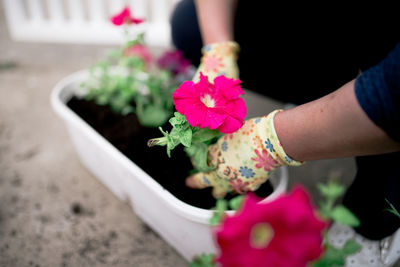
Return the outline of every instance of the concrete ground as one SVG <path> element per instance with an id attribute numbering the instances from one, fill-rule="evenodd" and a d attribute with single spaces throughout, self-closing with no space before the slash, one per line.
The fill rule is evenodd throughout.
<path id="1" fill-rule="evenodd" d="M 52 111 L 49 100 L 50 93 L 53 87 L 60 79 L 74 71 L 89 67 L 106 53 L 108 47 L 52 44 L 20 43 L 11 41 L 5 24 L 3 10 L 0 9 L 0 200 L 0 266 L 187 266 L 187 262 L 163 240 L 138 218 L 127 204 L 121 202 L 91 174 L 84 167 L 79 161 L 62 122 Z M 310 162 L 301 167 L 290 169 L 291 183 L 303 183 L 317 200 L 316 181 L 324 181 L 332 175 L 341 177 L 341 181 L 347 185 L 351 182 L 355 172 L 353 159 L 342 159 Z M 258 106 L 256 110 L 250 110 L 250 115 L 263 114 L 282 104 L 253 95 L 249 95 L 250 107 Z"/>

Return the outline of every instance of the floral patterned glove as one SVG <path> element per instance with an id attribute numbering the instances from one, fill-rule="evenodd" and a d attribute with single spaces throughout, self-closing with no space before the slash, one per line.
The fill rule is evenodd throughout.
<path id="1" fill-rule="evenodd" d="M 239 45 L 235 42 L 227 42 L 215 43 L 204 46 L 202 50 L 203 54 L 201 59 L 201 63 L 193 79 L 195 82 L 199 81 L 200 72 L 201 72 L 208 77 L 209 81 L 213 81 L 217 76 L 224 75 L 229 78 L 237 79 L 239 75 L 239 72 L 237 64 L 237 55 L 239 51 Z"/>
<path id="2" fill-rule="evenodd" d="M 304 164 L 290 158 L 283 149 L 276 134 L 274 126 L 274 115 L 282 110 L 276 110 L 266 116 L 247 120 L 241 129 L 232 134 L 228 134 L 220 138 L 216 144 L 210 146 L 208 159 L 210 165 L 216 166 L 215 170 L 208 173 L 197 173 L 187 178 L 186 182 L 187 186 L 194 188 L 200 188 L 213 187 L 213 196 L 216 198 L 224 197 L 227 192 L 234 191 L 240 194 L 250 191 L 255 191 L 260 185 L 266 181 L 275 169 L 283 165 L 287 165 L 298 166 Z"/>

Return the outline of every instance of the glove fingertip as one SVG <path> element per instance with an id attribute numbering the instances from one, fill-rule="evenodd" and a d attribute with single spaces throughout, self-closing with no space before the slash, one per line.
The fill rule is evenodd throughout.
<path id="1" fill-rule="evenodd" d="M 194 189 L 200 189 L 205 188 L 211 186 L 211 185 L 207 179 L 205 178 L 205 174 L 203 173 L 199 173 L 192 175 L 187 178 L 186 178 L 185 182 L 186 186 L 187 186 Z"/>
<path id="2" fill-rule="evenodd" d="M 192 174 L 192 176 L 188 176 L 190 177 L 186 178 L 185 183 L 185 185 L 191 188 L 196 188 L 195 183 L 195 178 Z"/>

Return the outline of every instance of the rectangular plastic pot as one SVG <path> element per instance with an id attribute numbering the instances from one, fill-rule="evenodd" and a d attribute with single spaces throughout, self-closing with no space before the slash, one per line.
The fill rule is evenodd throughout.
<path id="1" fill-rule="evenodd" d="M 173 247 L 185 258 L 190 261 L 193 257 L 202 253 L 216 253 L 216 249 L 209 224 L 209 220 L 212 215 L 212 211 L 195 207 L 187 204 L 178 199 L 162 187 L 146 173 L 118 150 L 92 128 L 66 105 L 69 99 L 74 95 L 80 95 L 84 93 L 80 87 L 80 83 L 88 77 L 88 71 L 84 70 L 72 74 L 61 80 L 54 88 L 51 95 L 51 103 L 54 110 L 64 121 L 80 159 L 90 172 L 95 176 L 121 200 L 130 203 L 135 213 Z M 263 201 L 268 201 L 275 198 L 286 190 L 288 179 L 287 168 L 280 168 L 270 180 L 274 188 L 274 192 Z"/>

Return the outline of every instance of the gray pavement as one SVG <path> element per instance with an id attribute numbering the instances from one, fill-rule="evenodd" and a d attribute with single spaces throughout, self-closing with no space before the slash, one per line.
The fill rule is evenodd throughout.
<path id="1" fill-rule="evenodd" d="M 93 176 L 89 173 L 79 161 L 62 122 L 52 111 L 49 100 L 50 93 L 54 85 L 61 79 L 72 72 L 88 67 L 104 55 L 109 47 L 51 44 L 22 43 L 11 41 L 5 24 L 3 10 L 0 9 L 0 217 L 0 266 L 187 266 L 186 261 L 136 216 L 128 205 L 120 201 Z M 342 159 L 310 162 L 301 167 L 290 168 L 291 185 L 295 183 L 303 183 L 310 191 L 317 201 L 316 182 L 325 180 L 332 175 L 341 177 L 342 182 L 348 185 L 351 181 L 355 172 L 353 159 Z M 249 94 L 250 107 L 258 107 L 250 111 L 250 115 L 263 114 L 283 104 Z"/>
<path id="2" fill-rule="evenodd" d="M 88 67 L 104 55 L 108 48 L 102 47 L 67 45 L 56 45 L 12 42 L 9 38 L 4 19 L 3 9 L 0 13 L 0 211 L 0 266 L 175 266 L 187 266 L 186 261 L 171 247 L 140 220 L 132 211 L 130 206 L 120 201 L 94 177 L 80 163 L 61 120 L 54 114 L 50 106 L 49 98 L 52 88 L 60 79 L 74 71 Z"/>

